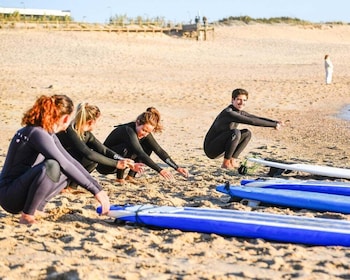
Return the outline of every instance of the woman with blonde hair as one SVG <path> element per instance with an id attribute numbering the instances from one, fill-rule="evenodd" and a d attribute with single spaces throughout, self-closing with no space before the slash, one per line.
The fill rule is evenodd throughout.
<path id="1" fill-rule="evenodd" d="M 129 168 L 136 172 L 142 172 L 143 168 L 143 164 L 137 163 L 135 164 L 133 160 L 124 158 L 104 145 L 94 136 L 92 132 L 101 115 L 101 113 L 98 107 L 84 102 L 79 104 L 77 108 L 76 114 L 70 126 L 66 130 L 59 133 L 57 135 L 65 149 L 78 161 L 83 165 L 86 170 L 90 173 L 96 168 L 98 164 L 102 164 L 111 168 L 111 173 L 115 172 L 119 169 Z M 73 182 L 70 185 L 71 188 L 77 187 Z"/>
<path id="2" fill-rule="evenodd" d="M 49 200 L 59 193 L 67 184 L 67 179 L 74 181 L 92 193 L 102 206 L 102 211 L 105 215 L 109 210 L 110 205 L 108 196 L 102 189 L 101 185 L 63 148 L 55 133 L 66 129 L 70 122 L 73 109 L 73 103 L 71 99 L 65 95 L 43 96 L 37 99 L 35 103 L 24 115 L 21 124 L 25 126 L 16 132 L 10 144 L 5 162 L 0 177 L 0 204 L 2 208 L 11 213 L 16 214 L 21 213 L 20 223 L 27 224 L 32 224 L 36 222 L 35 218 L 35 214 L 42 211 Z"/>
<path id="3" fill-rule="evenodd" d="M 109 135 L 103 144 L 124 157 L 130 158 L 138 162 L 142 162 L 160 174 L 165 179 L 170 180 L 174 178 L 172 173 L 162 168 L 151 159 L 150 155 L 153 152 L 167 164 L 183 176 L 188 178 L 188 171 L 184 168 L 178 166 L 171 158 L 168 154 L 158 143 L 153 136 L 153 132 L 161 132 L 162 128 L 159 111 L 153 107 L 149 107 L 146 111 L 139 115 L 135 121 L 120 125 L 117 126 Z M 133 182 L 136 173 L 131 170 L 124 180 L 124 173 L 125 169 L 120 168 L 117 172 L 117 181 L 124 183 L 125 179 Z M 104 175 L 110 173 L 111 169 L 107 166 L 99 164 L 97 170 Z"/>

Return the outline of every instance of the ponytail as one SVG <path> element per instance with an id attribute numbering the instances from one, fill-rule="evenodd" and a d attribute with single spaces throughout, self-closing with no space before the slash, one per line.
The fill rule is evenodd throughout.
<path id="1" fill-rule="evenodd" d="M 100 117 L 101 113 L 98 107 L 93 105 L 89 105 L 89 104 L 85 102 L 81 102 L 83 103 L 78 104 L 76 114 L 74 119 L 72 125 L 73 128 L 81 139 L 83 138 L 84 134 L 84 127 L 88 121 L 95 120 Z"/>

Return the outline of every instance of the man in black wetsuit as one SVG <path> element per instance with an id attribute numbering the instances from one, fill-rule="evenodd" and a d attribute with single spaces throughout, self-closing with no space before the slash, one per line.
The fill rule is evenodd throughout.
<path id="1" fill-rule="evenodd" d="M 206 135 L 204 142 L 204 149 L 205 153 L 209 158 L 214 159 L 223 155 L 224 159 L 221 168 L 234 169 L 239 167 L 239 164 L 237 160 L 240 154 L 247 145 L 251 138 L 251 131 L 247 129 L 238 130 L 238 125 L 241 123 L 255 126 L 268 127 L 272 127 L 279 130 L 283 124 L 282 122 L 255 116 L 244 111 L 243 110 L 248 99 L 248 92 L 243 89 L 235 89 L 232 93 L 232 104 L 226 108 L 217 116 Z"/>

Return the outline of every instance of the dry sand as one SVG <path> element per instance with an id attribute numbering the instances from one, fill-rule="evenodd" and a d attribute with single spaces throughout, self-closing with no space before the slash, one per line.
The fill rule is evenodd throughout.
<path id="1" fill-rule="evenodd" d="M 156 137 L 177 163 L 186 167 L 192 173 L 188 181 L 176 174 L 176 182 L 167 182 L 149 169 L 137 185 L 118 186 L 113 182 L 114 176 L 103 176 L 93 173 L 109 193 L 112 204 L 138 203 L 254 210 L 238 203 L 226 203 L 227 197 L 216 192 L 214 187 L 228 180 L 237 185 L 241 179 L 265 176 L 268 168 L 256 166 L 246 177 L 220 168 L 221 160 L 210 160 L 205 157 L 202 147 L 203 138 L 214 118 L 229 103 L 232 90 L 238 87 L 247 89 L 251 95 L 246 110 L 254 114 L 290 122 L 281 131 L 265 128 L 252 127 L 253 138 L 242 157 L 253 155 L 279 160 L 293 161 L 350 168 L 349 157 L 349 122 L 338 117 L 344 106 L 350 104 L 350 26 L 298 26 L 257 24 L 215 28 L 215 39 L 198 41 L 159 34 L 128 34 L 26 30 L 0 30 L 0 90 L 1 94 L 0 109 L 1 128 L 0 143 L 0 167 L 4 161 L 10 139 L 19 127 L 22 114 L 40 94 L 67 94 L 77 103 L 85 101 L 98 105 L 104 114 L 94 133 L 102 142 L 115 125 L 132 120 L 148 106 L 155 106 L 162 114 L 165 131 Z M 349 253 L 347 248 L 285 244 L 257 239 L 227 238 L 213 234 L 185 233 L 178 230 L 157 230 L 128 225 L 116 225 L 108 217 L 100 217 L 94 212 L 98 204 L 84 189 L 81 195 L 65 194 L 56 197 L 47 205 L 47 216 L 30 228 L 18 224 L 18 215 L 11 215 L 0 209 L 0 279 L 350 279 Z M 257 211 L 350 220 L 348 215 L 271 207 L 265 207 Z M 333 85 L 325 85 L 323 56 L 328 53 L 335 67 Z M 315 178 L 307 174 L 293 173 L 283 176 L 290 178 Z"/>

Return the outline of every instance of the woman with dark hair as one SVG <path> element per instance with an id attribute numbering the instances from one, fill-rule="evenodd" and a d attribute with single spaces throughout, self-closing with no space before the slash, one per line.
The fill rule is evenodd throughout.
<path id="1" fill-rule="evenodd" d="M 83 165 L 86 170 L 90 173 L 100 164 L 108 166 L 115 172 L 119 169 L 129 168 L 136 172 L 142 172 L 143 168 L 143 164 L 139 163 L 134 163 L 134 161 L 130 159 L 124 158 L 104 145 L 94 136 L 92 132 L 101 115 L 101 113 L 98 107 L 84 102 L 78 105 L 74 119 L 67 129 L 58 133 L 57 135 L 60 141 L 67 151 L 78 161 Z M 68 185 L 71 189 L 76 187 L 76 183 L 72 182 Z"/>
<path id="2" fill-rule="evenodd" d="M 110 205 L 108 197 L 96 180 L 64 149 L 55 133 L 66 129 L 70 122 L 72 113 L 74 108 L 72 100 L 65 95 L 55 95 L 51 96 L 42 96 L 38 98 L 33 106 L 24 115 L 22 119 L 23 128 L 17 131 L 10 144 L 5 162 L 0 177 L 0 204 L 2 208 L 11 213 L 16 214 L 21 213 L 20 223 L 27 224 L 31 224 L 35 223 L 35 214 L 43 210 L 48 201 L 59 193 L 62 189 L 66 187 L 68 179 L 76 182 L 94 195 L 97 200 L 101 203 L 102 209 L 102 213 L 106 214 L 109 210 Z"/>
<path id="3" fill-rule="evenodd" d="M 185 177 L 188 177 L 188 171 L 184 168 L 178 166 L 171 158 L 168 154 L 156 141 L 152 133 L 161 132 L 162 130 L 162 126 L 160 122 L 160 114 L 158 110 L 150 106 L 147 110 L 137 117 L 136 121 L 131 122 L 117 126 L 109 135 L 103 144 L 124 157 L 133 159 L 134 161 L 143 163 L 159 173 L 162 177 L 168 180 L 174 179 L 172 173 L 162 168 L 151 159 L 150 155 L 153 152 L 167 164 Z M 135 172 L 131 170 L 124 180 L 124 173 L 125 169 L 117 169 L 117 181 L 122 183 L 128 180 L 133 182 L 136 174 Z M 103 174 L 108 174 L 113 172 L 112 168 L 105 165 L 99 164 L 96 170 Z"/>

